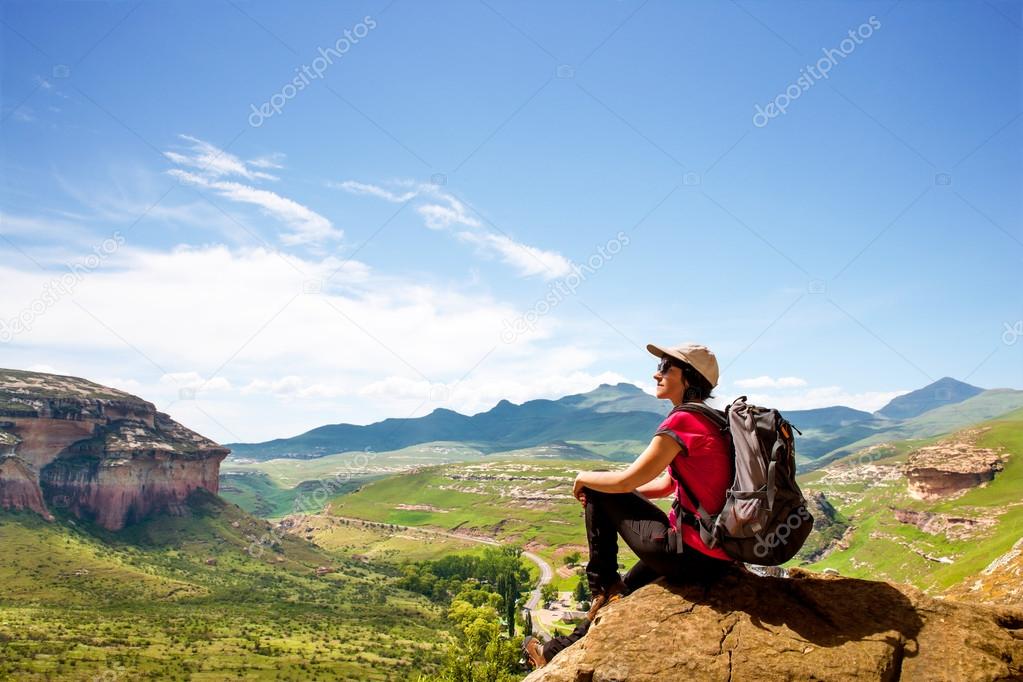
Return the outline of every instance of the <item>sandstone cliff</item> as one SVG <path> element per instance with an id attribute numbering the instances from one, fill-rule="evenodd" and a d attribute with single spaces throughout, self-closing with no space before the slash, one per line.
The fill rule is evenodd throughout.
<path id="1" fill-rule="evenodd" d="M 908 490 L 911 497 L 921 500 L 935 500 L 958 495 L 971 488 L 990 482 L 1003 467 L 1003 454 L 989 448 L 977 447 L 976 438 L 986 429 L 972 429 L 959 432 L 954 438 L 947 439 L 936 445 L 919 448 L 912 453 L 903 470 L 908 480 Z"/>
<path id="2" fill-rule="evenodd" d="M 198 488 L 217 492 L 219 463 L 230 451 L 178 424 L 149 403 L 133 395 L 78 378 L 0 368 L 0 508 L 32 510 L 49 519 L 54 508 L 65 508 L 80 518 L 92 519 L 107 529 L 116 530 L 153 512 L 178 512 L 188 494 Z"/>
<path id="3" fill-rule="evenodd" d="M 603 609 L 585 637 L 526 678 L 526 682 L 724 680 L 1018 680 L 1023 679 L 1023 610 L 1001 607 L 974 606 L 931 598 L 909 586 L 819 575 L 793 569 L 789 578 L 771 578 L 735 573 L 707 586 L 670 586 L 658 581 Z"/>

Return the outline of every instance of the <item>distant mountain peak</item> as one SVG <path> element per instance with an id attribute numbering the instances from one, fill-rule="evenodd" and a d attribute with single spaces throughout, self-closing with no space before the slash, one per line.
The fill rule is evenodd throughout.
<path id="1" fill-rule="evenodd" d="M 919 389 L 895 398 L 877 412 L 878 415 L 891 419 L 909 419 L 941 406 L 958 403 L 968 399 L 984 391 L 984 389 L 958 380 L 952 377 L 945 376 Z"/>
<path id="2" fill-rule="evenodd" d="M 617 391 L 627 393 L 631 393 L 644 392 L 641 388 L 630 382 L 620 382 L 616 384 L 604 383 L 599 384 L 599 386 L 588 393 L 600 391 L 616 390 Z M 584 393 L 580 395 L 587 395 Z"/>

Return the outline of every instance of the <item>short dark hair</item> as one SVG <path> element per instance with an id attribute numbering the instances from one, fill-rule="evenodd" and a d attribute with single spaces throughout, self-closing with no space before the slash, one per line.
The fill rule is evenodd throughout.
<path id="1" fill-rule="evenodd" d="M 682 398 L 682 402 L 704 401 L 715 397 L 712 393 L 713 387 L 708 380 L 691 365 L 687 363 L 678 363 L 682 371 L 683 376 L 688 384 L 686 389 Z"/>

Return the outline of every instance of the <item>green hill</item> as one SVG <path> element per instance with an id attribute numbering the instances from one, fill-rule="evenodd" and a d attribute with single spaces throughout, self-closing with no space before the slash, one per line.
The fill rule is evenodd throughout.
<path id="1" fill-rule="evenodd" d="M 853 526 L 843 544 L 810 568 L 834 568 L 848 576 L 908 582 L 930 591 L 940 591 L 978 574 L 996 557 L 1006 553 L 1023 535 L 1023 413 L 1020 409 L 942 437 L 896 441 L 862 449 L 800 479 L 805 491 L 821 491 Z M 1004 455 L 1004 468 L 990 481 L 961 493 L 927 501 L 910 494 L 904 467 L 923 446 L 934 446 L 951 452 L 963 448 L 988 448 Z M 982 400 L 987 392 L 965 402 Z M 983 401 L 972 408 L 983 409 Z M 956 406 L 938 409 L 953 410 Z"/>
<path id="2" fill-rule="evenodd" d="M 801 469 L 810 470 L 821 467 L 870 446 L 894 441 L 929 438 L 950 433 L 958 429 L 1006 414 L 1023 406 L 1023 391 L 1012 389 L 990 389 L 957 403 L 941 406 L 907 420 L 887 422 L 884 427 L 875 429 L 869 435 L 841 444 L 811 462 L 801 462 Z M 797 453 L 801 454 L 804 447 L 803 438 L 797 438 Z"/>
<path id="3" fill-rule="evenodd" d="M 158 517 L 113 534 L 63 517 L 50 524 L 32 514 L 0 512 L 0 652 L 0 678 L 80 680 L 111 679 L 313 679 L 399 680 L 413 670 L 431 670 L 438 662 L 446 637 L 436 632 L 447 627 L 437 608 L 418 596 L 390 587 L 394 578 L 367 564 L 338 558 L 291 536 L 277 536 L 266 522 L 254 518 L 206 492 L 190 497 L 190 513 L 180 517 Z M 323 565 L 335 571 L 318 577 L 315 570 Z"/>
<path id="4" fill-rule="evenodd" d="M 262 518 L 278 518 L 292 513 L 320 511 L 329 497 L 355 490 L 371 480 L 429 466 L 462 462 L 473 463 L 498 457 L 459 443 L 434 442 L 420 444 L 388 452 L 350 452 L 309 459 L 275 459 L 264 461 L 229 458 L 221 466 L 221 496 Z M 631 461 L 642 451 L 647 442 L 633 441 L 613 441 L 605 443 L 594 441 L 553 441 L 542 445 L 504 451 L 499 455 L 500 459 L 512 458 L 572 460 L 590 460 L 610 462 Z"/>
<path id="5" fill-rule="evenodd" d="M 544 558 L 556 568 L 562 565 L 561 557 L 571 550 L 581 550 L 585 556 L 585 529 L 581 506 L 570 494 L 577 471 L 618 468 L 624 465 L 598 460 L 566 460 L 519 457 L 503 458 L 436 466 L 373 481 L 356 492 L 331 499 L 327 513 L 336 517 L 356 518 L 380 523 L 442 530 L 494 538 L 501 542 L 524 546 Z M 561 589 L 573 589 L 578 579 L 575 575 L 555 575 L 555 584 Z M 636 558 L 622 545 L 621 561 L 628 566 Z"/>

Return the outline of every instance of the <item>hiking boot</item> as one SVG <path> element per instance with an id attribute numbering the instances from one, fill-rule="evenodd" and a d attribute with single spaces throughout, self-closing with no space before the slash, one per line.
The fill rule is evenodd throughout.
<path id="1" fill-rule="evenodd" d="M 523 649 L 526 655 L 529 665 L 535 670 L 546 665 L 547 662 L 543 654 L 541 642 L 535 637 L 531 636 L 526 638 L 523 644 Z"/>
<path id="2" fill-rule="evenodd" d="M 627 590 L 625 583 L 621 580 L 600 592 L 595 593 L 589 610 L 586 617 L 592 622 L 600 609 L 609 604 L 619 600 L 624 595 Z"/>

